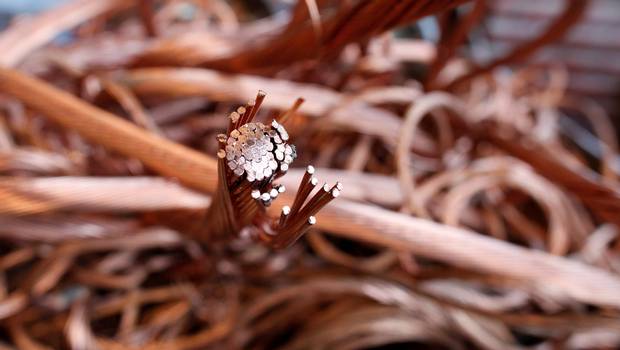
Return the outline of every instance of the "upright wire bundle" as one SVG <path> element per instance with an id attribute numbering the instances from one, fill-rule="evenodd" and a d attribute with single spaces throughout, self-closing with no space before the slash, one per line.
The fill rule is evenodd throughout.
<path id="1" fill-rule="evenodd" d="M 265 97 L 265 92 L 259 91 L 255 100 L 251 100 L 244 107 L 240 107 L 229 115 L 229 122 L 226 134 L 219 134 L 217 138 L 219 147 L 217 154 L 218 160 L 218 185 L 214 201 L 207 214 L 207 235 L 211 238 L 215 237 L 225 240 L 245 232 L 273 247 L 280 249 L 291 245 L 309 229 L 316 221 L 315 214 L 323 207 L 340 194 L 343 185 L 338 182 L 332 187 L 326 184 L 310 197 L 319 180 L 314 175 L 314 167 L 308 166 L 300 184 L 292 207 L 283 206 L 279 219 L 271 219 L 266 213 L 266 209 L 286 188 L 282 185 L 274 184 L 275 180 L 286 174 L 291 163 L 297 156 L 295 146 L 288 143 L 289 135 L 283 125 L 301 104 L 303 100 L 299 98 L 290 109 L 278 118 L 274 118 L 268 126 L 254 120 Z"/>

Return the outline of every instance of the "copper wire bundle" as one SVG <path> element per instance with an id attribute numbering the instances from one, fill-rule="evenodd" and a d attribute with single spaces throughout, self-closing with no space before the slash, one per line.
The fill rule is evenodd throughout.
<path id="1" fill-rule="evenodd" d="M 300 107 L 302 99 L 298 99 L 290 109 L 278 118 L 274 118 L 267 126 L 254 120 L 265 97 L 265 92 L 259 91 L 256 98 L 230 114 L 227 133 L 218 135 L 218 187 L 213 201 L 206 216 L 207 225 L 204 230 L 207 236 L 201 239 L 208 241 L 216 238 L 231 239 L 246 229 L 266 243 L 277 249 L 282 249 L 288 247 L 303 235 L 316 221 L 315 214 L 342 192 L 342 185 L 338 182 L 330 189 L 327 184 L 303 205 L 318 182 L 317 178 L 313 177 L 314 167 L 308 166 L 300 184 L 292 208 L 284 206 L 279 220 L 271 220 L 264 211 L 286 188 L 282 185 L 277 185 L 272 182 L 285 175 L 296 156 L 295 146 L 287 143 L 289 136 L 283 125 L 277 121 L 285 121 Z"/>

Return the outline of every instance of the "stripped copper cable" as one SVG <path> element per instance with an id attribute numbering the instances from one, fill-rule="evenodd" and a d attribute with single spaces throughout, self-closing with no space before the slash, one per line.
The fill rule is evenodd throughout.
<path id="1" fill-rule="evenodd" d="M 244 107 L 240 107 L 229 115 L 229 124 L 226 134 L 220 134 L 217 138 L 219 144 L 218 157 L 218 187 L 212 204 L 207 214 L 207 233 L 210 238 L 230 239 L 237 236 L 243 231 L 251 232 L 252 236 L 277 249 L 288 247 L 303 235 L 316 221 L 315 215 L 323 207 L 339 195 L 343 185 L 339 182 L 330 187 L 326 184 L 310 197 L 319 180 L 314 176 L 315 168 L 308 166 L 300 184 L 292 206 L 283 206 L 280 218 L 272 219 L 267 215 L 266 210 L 278 196 L 286 190 L 283 185 L 274 184 L 275 180 L 284 175 L 297 155 L 295 146 L 289 143 L 289 135 L 283 125 L 296 111 L 304 100 L 298 99 L 289 110 L 266 125 L 254 120 L 265 97 L 265 92 L 259 91 L 255 100 L 249 101 Z"/>

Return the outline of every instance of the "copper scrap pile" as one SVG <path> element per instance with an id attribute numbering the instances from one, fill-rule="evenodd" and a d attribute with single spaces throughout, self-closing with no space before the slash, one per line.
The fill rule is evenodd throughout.
<path id="1" fill-rule="evenodd" d="M 28 18 L 16 18 L 0 35 L 0 349 L 607 349 L 620 347 L 620 193 L 617 133 L 607 111 L 588 99 L 567 95 L 568 70 L 560 66 L 509 68 L 566 34 L 587 10 L 587 0 L 565 1 L 565 9 L 537 36 L 492 61 L 480 64 L 467 52 L 476 31 L 484 22 L 488 2 L 459 0 L 302 1 L 75 0 Z M 304 235 L 287 249 L 277 249 L 245 235 L 228 232 L 224 240 L 201 234 L 212 222 L 206 211 L 223 190 L 217 159 L 230 166 L 229 176 L 270 177 L 279 168 L 278 186 L 251 194 L 269 206 L 264 213 L 277 221 L 293 204 L 297 188 L 308 193 L 309 184 L 340 194 L 314 216 L 298 219 L 294 226 Z M 240 139 L 219 137 L 259 90 L 265 91 L 263 106 L 243 132 L 265 128 L 255 157 L 266 161 L 246 169 Z M 416 35 L 418 19 L 436 17 L 441 34 L 436 44 Z M 268 137 L 271 120 L 287 115 L 286 129 Z M 287 145 L 269 142 L 286 134 Z"/>

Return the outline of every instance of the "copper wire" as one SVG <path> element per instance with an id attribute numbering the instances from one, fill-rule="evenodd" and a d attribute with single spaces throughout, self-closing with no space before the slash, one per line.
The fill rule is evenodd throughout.
<path id="1" fill-rule="evenodd" d="M 274 223 L 263 213 L 286 188 L 282 185 L 273 185 L 272 181 L 286 173 L 289 165 L 296 156 L 293 147 L 286 144 L 290 136 L 281 124 L 274 119 L 269 127 L 253 121 L 265 97 L 265 92 L 259 91 L 255 100 L 251 101 L 244 107 L 240 107 L 229 116 L 229 126 L 226 134 L 217 135 L 219 147 L 218 154 L 218 166 L 219 182 L 215 198 L 208 212 L 205 232 L 227 236 L 231 239 L 246 226 L 254 226 L 260 230 L 270 232 L 259 232 L 261 239 L 275 248 L 283 248 L 292 244 L 316 223 L 315 214 L 330 201 L 337 197 L 343 186 L 338 182 L 331 190 L 327 187 L 320 191 L 303 206 L 305 200 L 319 181 L 313 177 L 314 167 L 308 166 L 296 195 L 292 208 L 285 207 L 280 215 L 280 220 Z M 263 168 L 258 166 L 269 161 L 269 168 Z M 293 110 L 300 106 L 299 98 Z"/>

